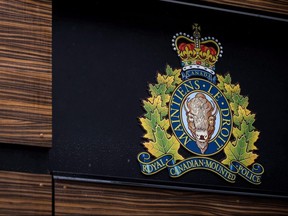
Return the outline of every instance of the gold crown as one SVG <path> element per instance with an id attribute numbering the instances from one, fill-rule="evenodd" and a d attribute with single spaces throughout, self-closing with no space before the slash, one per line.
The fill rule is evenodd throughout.
<path id="1" fill-rule="evenodd" d="M 218 40 L 213 37 L 207 37 L 201 38 L 200 31 L 200 27 L 198 24 L 194 24 L 193 27 L 194 32 L 192 37 L 188 34 L 180 32 L 173 36 L 172 43 L 173 48 L 178 54 L 182 62 L 183 71 L 196 68 L 208 71 L 209 72 L 214 75 L 215 65 L 219 57 L 222 57 L 223 51 L 221 44 Z"/>

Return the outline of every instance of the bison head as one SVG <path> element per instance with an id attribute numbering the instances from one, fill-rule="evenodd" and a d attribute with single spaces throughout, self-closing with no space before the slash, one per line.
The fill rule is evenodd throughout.
<path id="1" fill-rule="evenodd" d="M 217 109 L 213 102 L 208 100 L 205 95 L 201 93 L 197 93 L 194 98 L 190 99 L 187 98 L 184 104 L 186 112 L 188 127 L 191 132 L 192 136 L 196 141 L 196 143 L 202 154 L 205 152 L 208 146 L 208 143 L 215 129 L 215 126 Z"/>

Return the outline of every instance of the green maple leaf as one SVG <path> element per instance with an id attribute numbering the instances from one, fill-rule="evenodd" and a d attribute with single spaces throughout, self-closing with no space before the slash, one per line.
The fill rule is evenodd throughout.
<path id="1" fill-rule="evenodd" d="M 239 139 L 244 133 L 245 135 L 245 131 L 248 130 L 248 126 L 246 122 L 244 121 L 242 121 L 240 125 L 240 128 L 236 127 L 233 127 L 232 133 L 235 138 L 235 139 Z"/>
<path id="2" fill-rule="evenodd" d="M 161 116 L 157 108 L 156 108 L 151 115 L 151 119 L 150 119 L 143 117 L 142 117 L 139 119 L 143 128 L 146 130 L 146 135 L 145 133 L 144 138 L 151 139 L 149 140 L 155 141 L 155 137 L 154 134 L 156 126 L 159 126 L 165 130 L 167 130 L 169 127 L 169 120 L 165 119 L 161 119 Z"/>
<path id="3" fill-rule="evenodd" d="M 229 101 L 233 101 L 233 95 L 236 94 L 240 94 L 240 86 L 239 84 L 235 85 L 231 84 L 225 84 L 224 82 L 224 87 L 225 89 L 224 94 Z"/>
<path id="4" fill-rule="evenodd" d="M 247 151 L 256 150 L 257 150 L 257 147 L 253 144 L 258 140 L 260 132 L 253 130 L 256 128 L 252 125 L 255 121 L 255 114 L 250 114 L 252 113 L 248 110 L 239 106 L 238 109 L 238 115 L 234 115 L 233 119 L 234 125 L 239 126 L 234 128 L 233 129 L 233 134 L 236 139 L 242 136 L 244 134 L 248 143 Z"/>
<path id="5" fill-rule="evenodd" d="M 233 119 L 234 125 L 240 126 L 243 120 L 245 120 L 247 123 L 249 127 L 249 131 L 251 131 L 256 128 L 253 125 L 253 124 L 255 121 L 255 114 L 251 114 L 251 112 L 247 109 L 243 108 L 240 106 L 238 106 L 238 113 L 233 116 Z"/>
<path id="6" fill-rule="evenodd" d="M 157 82 L 163 84 L 167 85 L 166 86 L 166 90 L 167 88 L 166 93 L 168 94 L 172 92 L 174 92 L 172 91 L 176 88 L 175 87 L 173 84 L 174 80 L 174 76 L 172 76 L 162 75 L 158 73 L 157 78 Z"/>
<path id="7" fill-rule="evenodd" d="M 241 122 L 240 129 L 236 127 L 234 128 L 233 129 L 232 133 L 236 140 L 243 136 L 244 136 L 247 141 L 247 151 L 256 150 L 257 150 L 257 148 L 254 144 L 257 140 L 259 136 L 260 133 L 257 131 L 250 131 L 249 128 L 249 124 L 244 120 Z"/>
<path id="8" fill-rule="evenodd" d="M 246 138 L 248 142 L 247 151 L 257 150 L 257 147 L 254 145 L 257 140 L 258 140 L 260 132 L 258 131 L 253 131 L 249 132 L 246 132 Z"/>
<path id="9" fill-rule="evenodd" d="M 159 111 L 160 117 L 162 119 L 166 116 L 168 115 L 168 107 L 166 105 L 162 105 L 162 101 L 161 96 L 156 96 L 158 97 L 151 97 L 146 100 L 143 100 L 143 106 L 146 111 L 145 117 L 149 119 L 151 119 L 151 113 L 153 113 L 156 108 Z"/>
<path id="10" fill-rule="evenodd" d="M 167 104 L 171 97 L 170 95 L 174 90 L 178 84 L 182 82 L 180 75 L 181 70 L 179 69 L 174 70 L 167 64 L 166 71 L 166 75 L 162 75 L 158 73 L 157 78 L 157 84 L 149 84 L 149 91 L 151 95 L 147 100 L 143 100 L 143 106 L 146 111 L 144 117 L 139 118 L 142 126 L 146 131 L 144 138 L 146 138 L 150 141 L 144 143 L 144 145 L 151 154 L 156 157 L 159 157 L 165 154 L 170 154 L 174 156 L 174 160 L 181 160 L 185 159 L 177 152 L 180 147 L 180 144 L 174 135 L 170 135 L 167 131 L 170 126 L 169 121 L 167 118 L 168 112 L 168 108 Z"/>
<path id="11" fill-rule="evenodd" d="M 225 148 L 224 149 L 225 155 L 226 153 L 226 157 L 222 162 L 223 164 L 230 165 L 231 161 L 237 160 L 236 161 L 240 162 L 246 166 L 248 166 L 254 163 L 258 156 L 258 155 L 250 151 L 249 153 L 247 150 L 247 142 L 245 137 L 243 136 L 242 136 L 235 142 L 229 142 Z"/>
<path id="12" fill-rule="evenodd" d="M 256 131 L 253 125 L 255 121 L 255 114 L 253 114 L 247 108 L 249 104 L 248 97 L 242 96 L 240 93 L 241 89 L 239 84 L 231 84 L 231 78 L 229 74 L 225 76 L 217 75 L 219 84 L 217 85 L 224 94 L 230 103 L 230 107 L 233 113 L 233 128 L 232 133 L 235 139 L 234 141 L 228 142 L 224 150 L 226 157 L 221 163 L 229 165 L 234 160 L 242 162 L 246 166 L 253 164 L 258 155 L 253 152 L 253 150 L 257 150 L 257 147 L 253 144 L 258 140 L 260 132 Z"/>
<path id="13" fill-rule="evenodd" d="M 248 100 L 249 100 L 247 96 L 245 97 L 239 94 L 235 93 L 232 95 L 232 97 L 233 103 L 238 104 L 236 105 L 240 106 L 244 108 L 248 108 L 247 107 L 249 103 Z"/>
<path id="14" fill-rule="evenodd" d="M 175 89 L 176 85 L 180 84 L 182 81 L 180 77 L 181 69 L 177 69 L 173 70 L 169 65 L 167 65 L 166 70 L 166 74 L 169 76 L 173 77 L 173 81 L 172 85 L 173 85 Z"/>
<path id="15" fill-rule="evenodd" d="M 238 115 L 238 111 L 239 109 L 237 108 L 241 107 L 241 108 L 246 110 L 247 107 L 249 103 L 248 101 L 248 97 L 245 97 L 237 93 L 232 94 L 232 100 L 230 104 L 231 109 L 234 110 L 234 114 L 237 115 Z"/>
<path id="16" fill-rule="evenodd" d="M 225 90 L 224 84 L 231 84 L 231 78 L 230 74 L 226 74 L 225 76 L 219 75 L 217 75 L 217 77 L 219 82 L 217 86 L 221 89 Z"/>
<path id="17" fill-rule="evenodd" d="M 156 97 L 160 95 L 161 97 L 163 107 L 164 106 L 168 103 L 170 99 L 170 95 L 166 93 L 167 89 L 167 87 L 165 83 L 160 83 L 158 84 L 154 84 L 156 85 L 149 84 L 149 90 L 152 96 L 152 97 Z"/>
<path id="18" fill-rule="evenodd" d="M 159 157 L 165 154 L 169 154 L 173 155 L 174 160 L 182 160 L 184 159 L 178 152 L 179 147 L 180 149 L 180 144 L 174 136 L 169 137 L 167 133 L 159 126 L 158 127 L 157 125 L 156 130 L 154 133 L 155 138 L 153 139 L 156 141 L 151 141 L 144 143 L 144 145 L 151 154 L 156 157 Z"/>

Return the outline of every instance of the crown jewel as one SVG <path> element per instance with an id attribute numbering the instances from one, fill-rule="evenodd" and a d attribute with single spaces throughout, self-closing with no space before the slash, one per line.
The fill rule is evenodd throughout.
<path id="1" fill-rule="evenodd" d="M 211 79 L 211 81 L 216 82 L 215 69 L 215 64 L 218 60 L 219 57 L 222 57 L 223 49 L 221 45 L 218 40 L 213 37 L 207 37 L 201 38 L 200 29 L 201 31 L 199 24 L 194 24 L 193 27 L 194 32 L 192 37 L 188 34 L 180 32 L 173 36 L 172 43 L 173 48 L 177 53 L 181 60 L 182 64 L 182 79 L 187 79 L 193 75 L 198 74 L 195 72 L 202 70 L 205 74 L 206 78 Z M 192 71 L 193 69 L 194 73 L 191 73 Z M 207 72 L 210 74 L 206 74 Z"/>

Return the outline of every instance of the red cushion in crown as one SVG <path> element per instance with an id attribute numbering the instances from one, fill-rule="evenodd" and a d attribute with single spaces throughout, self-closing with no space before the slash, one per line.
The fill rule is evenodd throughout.
<path id="1" fill-rule="evenodd" d="M 195 46 L 193 43 L 187 43 L 189 44 L 182 42 L 184 43 L 181 43 L 178 47 L 178 48 L 180 51 L 184 51 L 187 47 L 188 49 L 189 50 L 194 50 Z M 213 55 L 213 56 L 217 54 L 217 51 L 212 47 L 210 47 L 203 45 L 200 46 L 202 52 L 207 52 L 207 50 L 210 50 L 211 55 Z"/>
<path id="2" fill-rule="evenodd" d="M 181 43 L 178 47 L 178 48 L 180 51 L 184 51 L 186 48 L 186 46 L 189 50 L 193 50 L 195 46 L 193 45 L 195 44 L 189 43 L 188 44 L 183 42 L 184 43 Z"/>
<path id="3" fill-rule="evenodd" d="M 200 47 L 202 52 L 207 52 L 207 50 L 210 50 L 211 55 L 213 55 L 213 56 L 217 54 L 216 50 L 212 47 L 208 47 L 204 45 L 201 45 Z"/>

